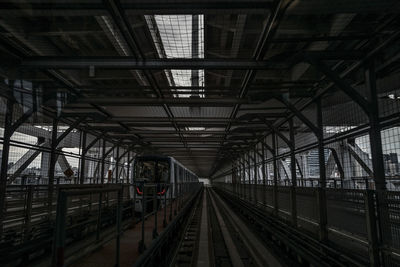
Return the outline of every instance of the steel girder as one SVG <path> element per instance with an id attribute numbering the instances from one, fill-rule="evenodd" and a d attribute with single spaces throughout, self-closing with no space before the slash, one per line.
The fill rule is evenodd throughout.
<path id="1" fill-rule="evenodd" d="M 24 58 L 19 62 L 15 62 L 14 65 L 21 68 L 30 69 L 83 69 L 91 67 L 106 69 L 133 69 L 148 70 L 171 69 L 187 69 L 224 70 L 270 70 L 283 69 L 287 68 L 287 64 L 305 61 L 310 58 L 315 58 L 325 60 L 340 60 L 344 59 L 351 60 L 360 60 L 365 54 L 361 52 L 352 50 L 346 51 L 296 51 L 275 56 L 271 59 L 265 60 L 261 57 L 248 60 L 242 59 L 202 59 L 198 58 L 184 59 L 185 58 L 177 59 L 170 58 L 158 59 L 148 59 L 144 60 L 135 56 L 108 56 L 104 57 L 98 56 L 69 57 L 61 56 L 38 56 Z M 248 85 L 242 85 L 242 90 L 240 94 L 243 98 L 245 92 L 247 91 Z M 246 75 L 248 82 L 245 84 L 250 84 L 251 80 L 249 74 Z"/>

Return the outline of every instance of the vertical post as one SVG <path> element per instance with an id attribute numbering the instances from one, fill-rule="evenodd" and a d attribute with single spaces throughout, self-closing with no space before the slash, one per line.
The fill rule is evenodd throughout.
<path id="1" fill-rule="evenodd" d="M 235 192 L 234 190 L 235 196 L 238 196 L 239 192 L 239 183 L 238 178 L 239 180 L 238 171 L 237 161 L 234 161 L 233 164 L 233 169 L 235 177 Z"/>
<path id="2" fill-rule="evenodd" d="M 132 184 L 133 188 L 133 202 L 132 211 L 133 223 L 133 227 L 137 226 L 136 225 L 136 203 L 137 189 L 137 185 L 135 181 L 134 180 Z"/>
<path id="3" fill-rule="evenodd" d="M 55 168 L 57 157 L 56 153 L 57 143 L 58 120 L 56 117 L 53 121 L 52 130 L 51 147 L 49 163 L 48 182 L 48 215 L 50 218 L 52 211 L 53 198 L 54 184 L 54 176 Z"/>
<path id="4" fill-rule="evenodd" d="M 263 182 L 262 191 L 262 195 L 263 201 L 262 202 L 265 206 L 266 202 L 266 181 L 267 173 L 265 161 L 265 151 L 264 138 L 261 142 L 261 154 L 262 159 L 261 160 L 262 164 Z"/>
<path id="5" fill-rule="evenodd" d="M 369 134 L 370 143 L 374 178 L 376 194 L 377 209 L 381 240 L 383 246 L 391 246 L 392 240 L 391 227 L 389 217 L 389 215 L 385 173 L 383 157 L 381 133 L 381 126 L 379 120 L 379 109 L 376 82 L 376 76 L 374 62 L 372 60 L 368 62 L 365 72 L 365 82 L 367 89 L 370 104 L 369 115 L 369 121 L 370 125 Z"/>
<path id="6" fill-rule="evenodd" d="M 240 194 L 240 181 L 241 183 L 240 178 L 240 165 L 238 161 L 239 160 L 235 160 L 235 168 L 236 184 L 236 196 L 239 196 Z"/>
<path id="7" fill-rule="evenodd" d="M 119 159 L 120 161 L 119 156 L 119 146 L 117 146 L 117 152 L 115 164 L 115 183 L 119 183 Z"/>
<path id="8" fill-rule="evenodd" d="M 157 184 L 154 184 L 153 200 L 154 218 L 153 238 L 154 240 L 158 235 L 157 229 L 158 219 L 158 211 L 157 194 Z"/>
<path id="9" fill-rule="evenodd" d="M 32 210 L 33 192 L 33 185 L 28 185 L 27 188 L 28 192 L 27 193 L 26 202 L 25 207 L 26 205 L 25 218 L 25 227 L 24 232 L 25 230 L 24 237 L 25 241 L 27 241 L 29 240 L 29 236 L 31 232 L 31 218 Z"/>
<path id="10" fill-rule="evenodd" d="M 240 165 L 238 161 L 239 160 L 235 160 L 235 171 L 236 191 L 235 195 L 238 196 L 240 195 Z"/>
<path id="11" fill-rule="evenodd" d="M 235 171 L 235 167 L 232 161 L 231 164 L 231 185 L 232 185 L 231 189 L 231 193 L 234 195 L 235 195 L 236 189 L 236 182 Z"/>
<path id="12" fill-rule="evenodd" d="M 369 258 L 370 262 L 370 266 L 380 266 L 379 249 L 379 241 L 377 229 L 376 218 L 375 213 L 374 192 L 371 190 L 366 190 L 364 193 L 365 211 L 367 226 Z"/>
<path id="13" fill-rule="evenodd" d="M 57 212 L 55 234 L 55 244 L 53 252 L 53 266 L 59 267 L 64 266 L 64 261 L 65 239 L 66 218 L 67 206 L 67 192 L 60 191 L 57 202 Z"/>
<path id="14" fill-rule="evenodd" d="M 101 184 L 104 184 L 105 172 L 105 161 L 106 145 L 106 141 L 107 140 L 103 139 L 102 151 L 101 166 Z"/>
<path id="15" fill-rule="evenodd" d="M 246 176 L 246 172 L 245 159 L 245 155 L 243 155 L 242 160 L 242 165 L 243 179 L 242 194 L 242 198 L 245 199 L 246 197 L 246 179 L 245 181 Z"/>
<path id="16" fill-rule="evenodd" d="M 97 222 L 96 237 L 96 241 L 98 241 L 100 240 L 100 236 L 102 223 L 102 194 L 100 191 L 99 195 L 98 204 L 98 213 Z"/>
<path id="17" fill-rule="evenodd" d="M 292 117 L 289 121 L 290 139 L 290 147 L 291 169 L 291 182 L 292 184 L 290 190 L 291 208 L 292 224 L 297 227 L 297 214 L 296 195 L 297 179 L 296 172 L 296 168 L 295 147 L 295 138 L 293 122 L 293 118 Z"/>
<path id="18" fill-rule="evenodd" d="M 141 218 L 142 222 L 141 235 L 141 241 L 140 239 L 138 249 L 140 254 L 141 253 L 146 249 L 145 242 L 145 233 L 144 229 L 145 225 L 145 219 L 146 203 L 147 199 L 146 198 L 146 190 L 145 185 L 143 182 L 142 207 Z"/>
<path id="19" fill-rule="evenodd" d="M 258 201 L 258 175 L 257 158 L 257 144 L 254 149 L 254 161 L 253 159 L 254 165 L 254 199 L 256 205 Z"/>
<path id="20" fill-rule="evenodd" d="M 279 206 L 278 203 L 278 184 L 277 186 L 278 180 L 278 169 L 276 155 L 277 155 L 276 150 L 277 152 L 276 140 L 276 136 L 275 132 L 272 132 L 272 137 L 273 163 L 274 180 L 273 181 L 273 196 L 274 210 L 274 214 L 277 215 L 278 215 Z"/>
<path id="21" fill-rule="evenodd" d="M 85 174 L 85 162 L 86 152 L 86 147 L 87 133 L 85 132 L 83 132 L 82 139 L 82 145 L 81 143 L 82 149 L 80 169 L 80 184 L 84 184 Z"/>
<path id="22" fill-rule="evenodd" d="M 238 159 L 236 159 L 236 163 L 237 169 L 236 167 L 237 184 L 238 182 L 237 187 L 237 196 L 240 197 L 241 195 L 241 167 L 240 160 Z"/>
<path id="23" fill-rule="evenodd" d="M 323 138 L 323 129 L 322 110 L 321 97 L 317 101 L 317 123 L 319 131 L 318 134 L 318 147 L 319 167 L 320 177 L 319 182 L 319 186 L 317 190 L 317 195 L 319 218 L 319 239 L 324 242 L 327 241 L 328 236 L 327 235 L 327 212 L 326 189 L 326 179 L 325 160 Z"/>
<path id="24" fill-rule="evenodd" d="M 242 185 L 243 187 L 242 180 L 243 175 L 242 166 L 242 162 L 240 157 L 237 161 L 238 161 L 238 171 L 239 187 L 239 198 L 242 197 Z"/>
<path id="25" fill-rule="evenodd" d="M 164 194 L 164 211 L 163 226 L 165 228 L 167 224 L 166 214 L 167 212 L 167 200 L 166 195 L 167 197 L 167 192 L 165 191 Z M 167 184 L 164 184 L 164 186 L 165 190 L 167 189 Z"/>
<path id="26" fill-rule="evenodd" d="M 250 152 L 248 152 L 247 155 L 247 159 L 248 175 L 248 191 L 247 189 L 248 199 L 250 201 L 252 201 L 251 186 L 251 165 Z"/>
<path id="27" fill-rule="evenodd" d="M 130 155 L 131 153 L 132 152 L 128 151 L 128 155 L 127 166 L 127 171 L 126 176 L 127 174 L 127 179 L 126 183 L 129 184 L 130 182 Z"/>
<path id="28" fill-rule="evenodd" d="M 117 210 L 117 215 L 116 222 L 117 220 L 116 229 L 117 234 L 116 239 L 116 262 L 115 266 L 118 267 L 120 266 L 120 242 L 121 230 L 122 210 L 122 204 L 123 192 L 123 188 L 121 184 L 121 187 L 118 191 Z"/>
<path id="29" fill-rule="evenodd" d="M 6 195 L 7 176 L 10 144 L 10 139 L 12 135 L 12 128 L 13 106 L 13 102 L 9 99 L 7 99 L 7 103 L 5 116 L 4 131 L 3 146 L 1 162 L 0 183 L 0 237 L 3 232 L 3 224 L 5 217 Z M 14 81 L 10 81 L 10 88 L 13 89 Z"/>
<path id="30" fill-rule="evenodd" d="M 244 156 L 243 154 L 240 161 L 241 165 L 241 196 L 244 200 L 245 196 L 245 174 L 246 176 L 245 171 L 245 161 Z"/>

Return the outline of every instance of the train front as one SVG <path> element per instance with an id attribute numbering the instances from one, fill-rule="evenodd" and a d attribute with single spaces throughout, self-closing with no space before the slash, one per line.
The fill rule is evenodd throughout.
<path id="1" fill-rule="evenodd" d="M 153 210 L 155 205 L 160 206 L 164 195 L 167 194 L 170 182 L 170 160 L 166 157 L 152 157 L 149 156 L 145 157 L 136 157 L 134 164 L 134 190 L 133 194 L 135 194 L 134 198 L 136 198 L 135 209 L 136 211 L 140 212 L 145 209 L 149 211 Z M 146 200 L 144 203 L 143 199 Z"/>

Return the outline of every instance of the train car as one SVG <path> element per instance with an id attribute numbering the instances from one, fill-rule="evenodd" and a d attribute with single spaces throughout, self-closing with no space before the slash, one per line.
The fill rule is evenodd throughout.
<path id="1" fill-rule="evenodd" d="M 142 212 L 142 201 L 144 194 L 148 200 L 152 198 L 156 194 L 161 199 L 168 198 L 166 199 L 175 198 L 178 194 L 178 184 L 194 182 L 198 182 L 198 177 L 192 172 L 172 157 L 157 155 L 149 155 L 145 156 L 139 156 L 134 159 L 133 166 L 133 171 L 131 179 L 133 185 L 130 190 L 131 197 L 136 200 L 135 207 L 135 211 Z M 152 209 L 153 203 L 151 202 L 146 202 L 147 210 Z"/>

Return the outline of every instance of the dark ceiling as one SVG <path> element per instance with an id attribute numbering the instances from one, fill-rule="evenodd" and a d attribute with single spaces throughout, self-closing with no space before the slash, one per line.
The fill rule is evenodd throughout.
<path id="1" fill-rule="evenodd" d="M 283 122 L 300 108 L 305 114 L 322 91 L 326 93 L 322 103 L 327 107 L 346 109 L 346 103 L 338 90 L 333 87 L 320 68 L 327 67 L 355 86 L 359 85 L 363 62 L 377 53 L 381 53 L 377 67 L 378 77 L 387 76 L 398 71 L 398 38 L 400 4 L 398 0 L 359 0 L 237 1 L 128 1 L 106 0 L 20 1 L 0 1 L 0 40 L 2 76 L 9 77 L 15 71 L 26 80 L 40 83 L 43 96 L 58 93 L 62 105 L 42 101 L 47 108 L 73 120 L 88 113 L 92 119 L 85 122 L 85 127 L 126 144 L 141 148 L 142 153 L 162 153 L 174 157 L 202 177 L 209 177 L 231 158 L 236 156 L 271 131 L 271 125 L 278 125 L 284 133 L 288 127 Z M 182 47 L 182 57 L 169 58 L 163 33 L 155 15 L 203 15 L 199 30 L 204 37 L 189 44 L 203 47 L 205 56 L 183 57 L 186 48 Z M 173 72 L 200 75 L 204 80 L 204 84 L 177 85 L 171 79 Z M 331 125 L 341 125 L 335 118 L 335 113 L 328 108 L 325 113 Z M 300 133 L 305 127 L 299 120 L 295 120 L 295 127 Z M 179 31 L 183 25 L 179 25 L 170 31 Z M 386 91 L 394 89 L 388 84 Z"/>

